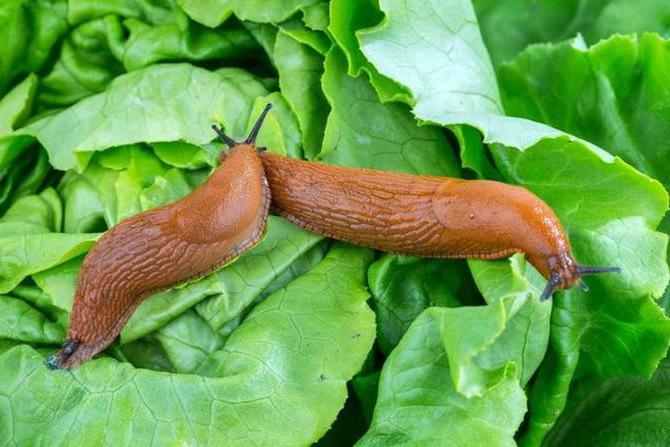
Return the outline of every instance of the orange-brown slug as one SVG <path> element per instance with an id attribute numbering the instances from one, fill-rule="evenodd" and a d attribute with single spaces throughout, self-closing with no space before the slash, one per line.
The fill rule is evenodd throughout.
<path id="1" fill-rule="evenodd" d="M 221 134 L 231 149 L 222 155 L 222 163 L 202 185 L 186 196 L 174 203 L 138 214 L 120 222 L 104 234 L 84 259 L 78 278 L 67 338 L 60 351 L 47 362 L 52 368 L 71 368 L 90 358 L 111 344 L 142 300 L 152 294 L 212 272 L 259 242 L 264 232 L 270 204 L 270 191 L 254 141 L 270 105 L 268 105 L 259 118 L 245 142 L 240 144 Z"/>
<path id="2" fill-rule="evenodd" d="M 310 231 L 329 237 L 393 253 L 426 257 L 496 259 L 520 252 L 549 281 L 539 299 L 546 300 L 557 290 L 581 284 L 581 275 L 620 271 L 615 267 L 591 267 L 579 265 L 574 259 L 568 238 L 555 213 L 539 198 L 524 188 L 493 181 L 412 175 L 330 165 L 293 159 L 268 153 L 254 147 L 256 137 L 269 108 L 268 104 L 244 143 L 238 144 L 213 125 L 214 129 L 231 149 L 221 164 L 204 184 L 177 202 L 139 214 L 121 222 L 108 231 L 87 255 L 80 271 L 67 339 L 59 353 L 49 361 L 49 366 L 69 368 L 81 363 L 111 344 L 138 304 L 148 295 L 211 272 L 257 243 L 262 235 L 269 210 Z"/>
<path id="3" fill-rule="evenodd" d="M 556 215 L 547 204 L 525 188 L 494 181 L 412 175 L 338 166 L 292 159 L 263 152 L 261 158 L 270 186 L 272 197 L 271 211 L 310 231 L 332 238 L 397 254 L 437 258 L 466 258 L 497 259 L 522 251 L 528 260 L 549 281 L 540 298 L 545 301 L 558 289 L 565 289 L 577 284 L 586 288 L 580 277 L 586 274 L 619 271 L 616 267 L 583 267 L 574 260 L 568 238 Z"/>

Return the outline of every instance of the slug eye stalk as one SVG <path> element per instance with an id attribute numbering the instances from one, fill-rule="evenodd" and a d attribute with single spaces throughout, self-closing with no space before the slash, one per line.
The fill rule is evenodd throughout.
<path id="1" fill-rule="evenodd" d="M 620 273 L 622 270 L 618 267 L 590 266 L 577 265 L 576 268 L 577 273 L 581 276 L 588 275 L 606 273 Z M 540 296 L 540 303 L 550 298 L 563 282 L 563 279 L 558 272 L 553 272 L 545 288 Z M 584 291 L 588 291 L 588 285 L 579 278 L 577 285 Z"/>
<path id="2" fill-rule="evenodd" d="M 255 142 L 262 125 L 267 114 L 272 107 L 272 103 L 268 103 L 265 107 L 261 114 L 254 125 L 249 135 L 245 141 L 246 144 L 255 145 Z"/>
<path id="3" fill-rule="evenodd" d="M 554 272 L 551 276 L 545 288 L 540 296 L 539 301 L 543 302 L 550 298 L 556 290 L 561 282 L 561 278 L 558 273 Z"/>
<path id="4" fill-rule="evenodd" d="M 237 145 L 238 143 L 224 133 L 222 128 L 218 128 L 216 125 L 212 125 L 212 129 L 216 132 L 220 139 L 230 148 L 231 148 Z"/>
<path id="5" fill-rule="evenodd" d="M 578 265 L 577 270 L 580 275 L 587 275 L 605 273 L 620 273 L 621 269 L 618 267 L 613 267 L 591 266 L 584 266 Z"/>
<path id="6" fill-rule="evenodd" d="M 265 118 L 267 114 L 272 107 L 272 103 L 268 103 L 255 123 L 250 132 L 248 137 L 245 139 L 244 144 L 255 145 L 256 139 L 259 133 Z M 230 148 L 240 144 L 224 133 L 222 128 L 217 127 L 216 125 L 212 125 L 212 129 L 216 132 L 220 139 Z"/>

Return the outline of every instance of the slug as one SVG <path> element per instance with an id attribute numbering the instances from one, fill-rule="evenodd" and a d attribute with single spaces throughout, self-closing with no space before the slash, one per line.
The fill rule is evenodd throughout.
<path id="1" fill-rule="evenodd" d="M 131 315 L 144 298 L 175 285 L 200 277 L 217 269 L 259 242 L 264 231 L 270 204 L 270 191 L 254 141 L 271 105 L 267 105 L 246 140 L 238 144 L 215 127 L 231 150 L 221 155 L 222 163 L 203 184 L 188 195 L 173 203 L 138 214 L 120 222 L 105 233 L 85 257 L 78 278 L 67 338 L 60 351 L 46 362 L 52 368 L 71 368 L 85 361 L 111 344 Z"/>
<path id="2" fill-rule="evenodd" d="M 525 188 L 493 181 L 411 175 L 337 166 L 292 159 L 263 152 L 261 158 L 270 186 L 272 197 L 271 212 L 282 216 L 306 230 L 332 238 L 397 254 L 437 258 L 464 258 L 497 259 L 519 252 L 549 281 L 539 299 L 545 301 L 557 290 L 579 285 L 587 289 L 580 276 L 589 274 L 620 271 L 617 267 L 596 267 L 579 265 L 574 259 L 568 238 L 556 215 L 547 204 Z"/>

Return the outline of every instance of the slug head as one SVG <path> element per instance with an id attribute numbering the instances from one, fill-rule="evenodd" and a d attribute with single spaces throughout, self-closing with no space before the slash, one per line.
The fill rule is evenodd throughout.
<path id="1" fill-rule="evenodd" d="M 49 369 L 53 370 L 64 369 L 68 369 L 81 362 L 74 356 L 77 352 L 80 357 L 82 353 L 79 349 L 81 343 L 77 341 L 67 340 L 61 347 L 60 351 L 54 355 L 50 356 L 46 359 L 46 364 Z"/>
<path id="2" fill-rule="evenodd" d="M 241 143 L 239 143 L 224 133 L 222 128 L 217 127 L 216 125 L 212 125 L 212 127 L 222 141 L 231 149 L 241 144 L 255 146 L 255 143 L 265 118 L 267 114 L 272 107 L 272 104 L 268 103 L 255 123 L 245 141 Z M 264 148 L 258 148 L 258 150 L 263 151 L 266 149 Z"/>
<path id="3" fill-rule="evenodd" d="M 513 186 L 506 186 L 500 190 L 511 194 L 503 196 L 521 216 L 508 224 L 518 230 L 514 233 L 522 236 L 519 242 L 528 260 L 548 281 L 540 297 L 540 302 L 545 301 L 551 297 L 555 291 L 578 286 L 585 292 L 588 288 L 581 276 L 602 273 L 620 272 L 619 267 L 584 266 L 577 263 L 573 257 L 569 239 L 556 214 L 546 203 L 529 191 Z"/>
<path id="4" fill-rule="evenodd" d="M 578 285 L 582 290 L 587 291 L 588 287 L 580 277 L 586 275 L 604 273 L 620 273 L 620 267 L 583 266 L 577 263 L 568 252 L 561 252 L 559 255 L 550 257 L 547 262 L 550 272 L 548 282 L 540 297 L 541 302 L 545 301 L 551 297 L 556 290 L 566 289 Z"/>

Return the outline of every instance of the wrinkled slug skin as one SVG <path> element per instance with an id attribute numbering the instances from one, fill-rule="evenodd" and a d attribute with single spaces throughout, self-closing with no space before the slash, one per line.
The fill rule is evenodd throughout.
<path id="1" fill-rule="evenodd" d="M 88 359 L 111 344 L 140 302 L 149 295 L 211 272 L 256 244 L 262 237 L 270 204 L 270 193 L 257 150 L 252 145 L 241 144 L 234 147 L 204 184 L 177 202 L 136 215 L 121 222 L 105 233 L 85 258 L 79 274 L 66 345 L 71 342 L 72 353 L 61 351 L 57 356 L 59 367 L 70 368 Z"/>
<path id="2" fill-rule="evenodd" d="M 325 236 L 398 254 L 442 258 L 501 258 L 516 252 L 524 252 L 527 258 L 545 277 L 549 278 L 553 266 L 567 256 L 571 259 L 569 241 L 556 216 L 546 204 L 526 189 L 498 182 L 412 175 L 343 167 L 299 160 L 263 153 L 261 157 L 272 193 L 272 211 L 308 230 Z"/>

